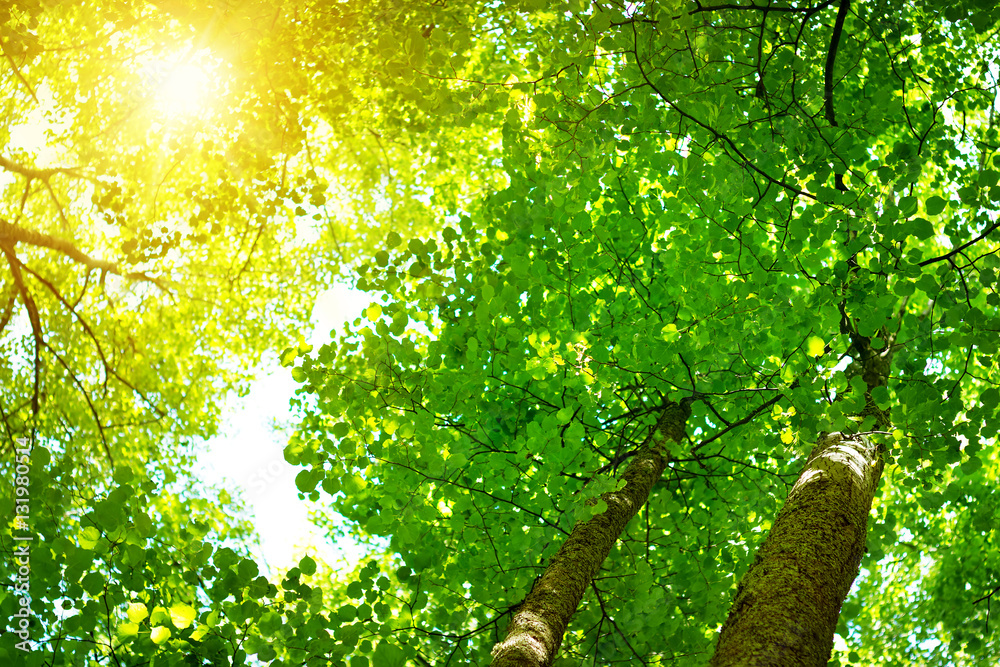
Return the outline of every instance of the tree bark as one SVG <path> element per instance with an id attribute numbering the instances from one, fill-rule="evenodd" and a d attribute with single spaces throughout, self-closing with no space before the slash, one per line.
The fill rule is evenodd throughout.
<path id="1" fill-rule="evenodd" d="M 690 415 L 689 398 L 665 407 L 653 432 L 628 465 L 623 475 L 626 484 L 622 490 L 602 495 L 608 507 L 605 511 L 586 521 L 578 523 L 523 602 L 519 605 L 508 627 L 505 639 L 494 647 L 492 667 L 548 667 L 555 657 L 570 619 L 575 612 L 585 592 L 628 523 L 647 500 L 653 485 L 661 478 L 669 460 L 668 443 L 682 441 L 685 436 L 685 422 Z"/>
<path id="2" fill-rule="evenodd" d="M 163 291 L 166 291 L 160 279 L 154 278 L 143 272 L 123 272 L 117 264 L 92 257 L 83 252 L 72 243 L 64 239 L 57 238 L 34 230 L 26 229 L 0 218 L 0 245 L 11 247 L 18 242 L 34 246 L 48 248 L 64 255 L 87 268 L 113 274 L 132 280 L 138 280 L 152 282 Z"/>
<path id="3" fill-rule="evenodd" d="M 729 617 L 723 627 L 710 666 L 785 667 L 789 665 L 825 667 L 829 660 L 841 607 L 858 572 L 865 547 L 868 514 L 884 465 L 882 454 L 862 435 L 822 434 L 751 567 L 738 586 Z"/>

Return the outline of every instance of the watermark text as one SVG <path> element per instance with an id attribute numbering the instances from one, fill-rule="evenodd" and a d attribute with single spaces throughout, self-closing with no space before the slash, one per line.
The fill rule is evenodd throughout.
<path id="1" fill-rule="evenodd" d="M 14 475 L 14 491 L 15 511 L 13 536 L 14 544 L 13 558 L 14 562 L 14 591 L 18 601 L 17 607 L 10 624 L 21 641 L 15 645 L 21 651 L 31 651 L 29 626 L 31 617 L 30 602 L 30 546 L 34 537 L 30 531 L 30 447 L 28 441 L 19 437 L 16 441 Z"/>

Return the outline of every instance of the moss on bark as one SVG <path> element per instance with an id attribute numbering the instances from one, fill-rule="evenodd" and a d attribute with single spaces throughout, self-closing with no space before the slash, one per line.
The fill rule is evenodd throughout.
<path id="1" fill-rule="evenodd" d="M 711 666 L 826 666 L 829 660 L 841 606 L 857 574 L 865 548 L 868 515 L 884 464 L 880 451 L 863 436 L 847 436 L 836 433 L 821 436 L 752 565 L 738 587 L 728 619 L 722 629 Z"/>

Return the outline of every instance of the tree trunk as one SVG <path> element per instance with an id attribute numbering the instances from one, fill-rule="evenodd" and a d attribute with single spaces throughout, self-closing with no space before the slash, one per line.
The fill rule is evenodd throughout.
<path id="1" fill-rule="evenodd" d="M 821 436 L 748 573 L 739 584 L 728 619 L 722 629 L 711 666 L 827 666 L 841 607 L 857 574 L 865 548 L 868 515 L 884 464 L 880 451 L 863 436 L 834 433 Z"/>
<path id="2" fill-rule="evenodd" d="M 554 659 L 569 621 L 576 610 L 585 592 L 629 521 L 647 501 L 651 488 L 661 477 L 669 460 L 668 443 L 683 441 L 686 418 L 690 415 L 689 398 L 677 404 L 670 404 L 664 410 L 653 432 L 628 465 L 623 475 L 626 484 L 622 490 L 605 494 L 601 498 L 607 503 L 608 509 L 588 520 L 578 523 L 523 602 L 519 605 L 508 627 L 505 639 L 494 647 L 492 667 L 547 667 Z"/>

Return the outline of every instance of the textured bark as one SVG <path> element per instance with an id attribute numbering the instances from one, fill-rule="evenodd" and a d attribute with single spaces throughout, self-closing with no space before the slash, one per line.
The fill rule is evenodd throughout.
<path id="1" fill-rule="evenodd" d="M 653 432 L 628 465 L 623 475 L 626 484 L 621 491 L 604 494 L 602 498 L 608 505 L 607 510 L 586 521 L 578 523 L 514 615 L 508 627 L 505 639 L 494 647 L 492 667 L 547 667 L 554 659 L 569 621 L 576 610 L 585 592 L 629 521 L 647 501 L 651 488 L 661 477 L 668 461 L 667 443 L 681 441 L 684 437 L 685 421 L 690 414 L 689 401 L 685 400 L 665 408 Z"/>
<path id="2" fill-rule="evenodd" d="M 857 574 L 865 548 L 868 515 L 884 464 L 880 451 L 862 436 L 845 436 L 835 433 L 821 436 L 750 569 L 739 584 L 728 619 L 723 628 L 711 663 L 712 667 L 745 666 L 827 666 L 841 607 Z"/>

